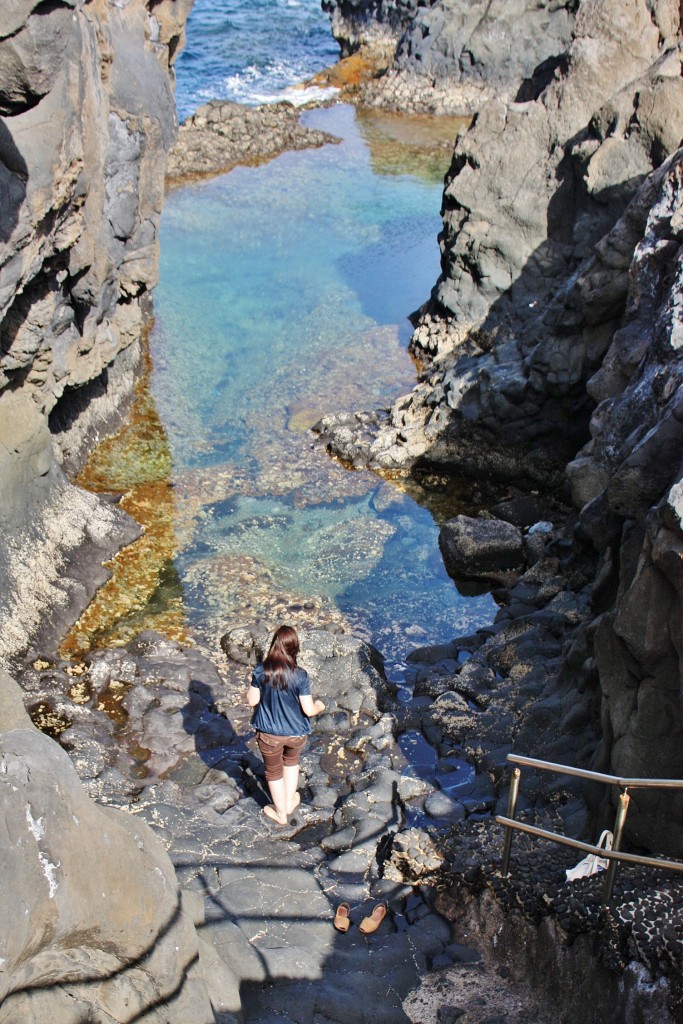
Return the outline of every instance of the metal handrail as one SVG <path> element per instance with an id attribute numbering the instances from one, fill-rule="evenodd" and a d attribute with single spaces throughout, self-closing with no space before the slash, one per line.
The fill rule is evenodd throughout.
<path id="1" fill-rule="evenodd" d="M 657 868 L 666 868 L 677 871 L 683 871 L 683 861 L 674 861 L 605 849 L 582 841 L 573 839 L 533 825 L 498 815 L 495 820 L 506 827 L 514 827 L 521 831 L 543 838 L 551 839 L 563 845 L 577 849 L 583 852 L 596 854 L 602 858 Z"/>
<path id="2" fill-rule="evenodd" d="M 506 759 L 512 763 L 556 772 L 589 780 L 611 784 L 627 789 L 636 788 L 666 788 L 683 789 L 683 780 L 661 779 L 625 778 L 559 764 L 514 754 L 509 754 Z"/>
<path id="3" fill-rule="evenodd" d="M 618 863 L 622 862 L 683 872 L 683 863 L 621 852 L 620 845 L 630 799 L 628 788 L 654 788 L 683 789 L 683 780 L 633 779 L 613 776 L 509 753 L 507 760 L 517 766 L 533 767 L 617 786 L 621 789 L 614 827 L 612 846 L 610 850 L 567 837 L 542 828 L 517 821 L 514 817 L 522 767 L 513 768 L 509 795 L 507 816 L 497 815 L 495 820 L 505 828 L 501 873 L 505 876 L 509 874 L 509 862 L 514 831 L 518 830 L 596 855 L 609 861 L 603 894 L 603 905 L 607 905 L 612 896 Z"/>

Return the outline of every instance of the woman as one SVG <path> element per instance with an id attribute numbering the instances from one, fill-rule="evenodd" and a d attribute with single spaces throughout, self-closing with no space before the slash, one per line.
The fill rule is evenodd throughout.
<path id="1" fill-rule="evenodd" d="M 254 710 L 251 721 L 257 732 L 257 742 L 265 764 L 266 778 L 273 803 L 264 807 L 264 814 L 284 827 L 300 800 L 298 792 L 300 754 L 311 731 L 311 718 L 321 713 L 325 708 L 323 701 L 312 699 L 309 675 L 296 664 L 300 647 L 296 631 L 291 626 L 282 626 L 275 632 L 265 661 L 255 667 L 247 694 L 247 702 Z"/>

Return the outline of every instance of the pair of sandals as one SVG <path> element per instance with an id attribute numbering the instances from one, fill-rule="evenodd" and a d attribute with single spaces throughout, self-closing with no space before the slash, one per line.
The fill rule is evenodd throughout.
<path id="1" fill-rule="evenodd" d="M 369 916 L 364 917 L 359 926 L 359 931 L 365 935 L 374 933 L 384 919 L 387 913 L 387 902 L 381 901 L 375 905 Z M 342 902 L 337 909 L 333 923 L 336 930 L 342 933 L 346 933 L 351 925 L 350 912 L 350 905 L 346 902 Z"/>

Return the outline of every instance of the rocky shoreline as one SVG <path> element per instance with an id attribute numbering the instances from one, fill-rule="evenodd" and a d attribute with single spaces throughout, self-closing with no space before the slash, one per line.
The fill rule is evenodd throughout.
<path id="1" fill-rule="evenodd" d="M 414 654 L 400 695 L 385 677 L 380 654 L 342 631 L 302 630 L 304 659 L 329 707 L 304 758 L 304 800 L 290 827 L 277 831 L 261 815 L 265 786 L 238 694 L 266 636 L 260 624 L 235 627 L 224 637 L 226 667 L 161 636 L 144 633 L 126 646 L 67 661 L 55 652 L 56 641 L 102 579 L 101 557 L 136 533 L 123 512 L 66 482 L 81 450 L 125 409 L 137 371 L 137 340 L 148 313 L 165 158 L 174 134 L 167 79 L 186 11 L 134 3 L 128 13 L 102 11 L 98 26 L 65 3 L 52 10 L 52 73 L 31 70 L 18 93 L 0 79 L 2 111 L 23 141 L 48 100 L 65 137 L 82 106 L 108 128 L 27 149 L 30 168 L 4 139 L 2 172 L 17 202 L 2 220 L 11 247 L 2 268 L 2 578 L 6 595 L 1 653 L 22 685 L 0 676 L 4 854 L 11 858 L 0 887 L 4 921 L 1 1022 L 100 1020 L 221 1024 L 358 1020 L 527 1024 L 599 1014 L 602 1021 L 681 1021 L 682 889 L 671 876 L 622 868 L 610 908 L 600 909 L 600 878 L 567 886 L 562 874 L 575 856 L 516 838 L 510 878 L 500 877 L 501 831 L 492 818 L 506 807 L 510 751 L 625 775 L 681 775 L 680 614 L 682 529 L 680 468 L 681 140 L 681 22 L 677 2 L 502 2 L 448 15 L 444 5 L 328 5 L 347 54 L 369 44 L 394 53 L 389 67 L 352 91 L 358 102 L 405 110 L 478 114 L 457 143 L 445 190 L 441 278 L 417 319 L 412 348 L 422 367 L 417 388 L 389 409 L 323 419 L 318 441 L 350 464 L 405 474 L 465 473 L 487 484 L 479 517 L 444 526 L 441 549 L 452 576 L 492 579 L 500 612 L 484 631 Z M 168 176 L 177 182 L 289 148 L 335 141 L 301 128 L 291 107 L 245 112 L 217 102 L 190 118 Z M 527 773 L 520 814 L 555 830 L 582 837 L 612 823 L 613 809 L 605 793 Z M 640 798 L 628 819 L 632 846 L 681 856 L 681 823 L 665 804 Z M 334 907 L 348 899 L 355 924 L 377 899 L 388 899 L 390 914 L 375 937 L 333 932 Z M 100 47 L 113 68 L 108 94 L 99 80 L 69 78 L 69 60 Z M 134 64 L 142 67 L 154 114 L 151 130 L 126 77 Z M 33 7 L 10 32 L 36 42 Z"/>
<path id="2" fill-rule="evenodd" d="M 266 1022 L 271 1012 L 297 1022 L 303 1007 L 320 1020 L 343 1024 L 359 1013 L 341 997 L 350 976 L 369 1020 L 442 1021 L 446 1008 L 465 1023 L 484 1020 L 482 1005 L 505 1024 L 556 1020 L 557 980 L 536 969 L 537 944 L 562 962 L 565 977 L 591 968 L 594 1006 L 598 983 L 611 990 L 600 1016 L 616 1023 L 656 1009 L 662 1022 L 678 1020 L 681 888 L 652 873 L 622 869 L 610 910 L 600 910 L 602 880 L 598 877 L 568 886 L 562 872 L 577 859 L 572 852 L 517 838 L 509 878 L 500 877 L 502 832 L 492 815 L 505 812 L 508 778 L 507 752 L 546 737 L 533 751 L 551 760 L 586 759 L 597 742 L 594 689 L 577 708 L 570 686 L 558 695 L 553 674 L 565 647 L 580 638 L 581 589 L 574 573 L 567 579 L 553 549 L 563 538 L 553 537 L 535 572 L 527 569 L 491 627 L 442 647 L 416 650 L 402 698 L 384 675 L 381 654 L 346 633 L 302 629 L 302 660 L 327 704 L 303 758 L 302 803 L 287 828 L 277 828 L 260 813 L 268 797 L 242 697 L 250 666 L 262 655 L 269 636 L 261 626 L 231 628 L 221 641 L 227 661 L 220 674 L 211 660 L 155 633 L 143 634 L 130 644 L 70 661 L 35 652 L 19 680 L 35 721 L 58 737 L 87 792 L 99 805 L 125 811 L 149 825 L 166 848 L 177 873 L 184 913 L 193 921 L 199 958 L 193 984 L 204 995 L 194 1009 L 184 1008 L 182 1021 Z M 580 787 L 566 779 L 549 791 L 533 773 L 524 783 L 521 816 L 566 834 L 585 835 L 587 811 Z M 375 937 L 339 936 L 331 924 L 338 901 L 350 902 L 354 924 L 379 899 L 389 900 L 390 916 Z M 61 831 L 56 826 L 42 852 L 48 863 L 62 864 Z M 527 929 L 526 955 L 512 942 L 520 927 Z M 7 998 L 0 1017 L 11 1021 L 19 1003 Z M 578 951 L 588 935 L 594 944 L 589 959 Z M 440 999 L 431 1004 L 430 987 L 441 977 Z M 32 1006 L 30 992 L 21 993 L 21 1005 Z"/>
<path id="3" fill-rule="evenodd" d="M 580 573 L 588 569 L 584 663 L 564 661 L 560 673 L 581 694 L 597 672 L 602 740 L 590 764 L 593 769 L 634 776 L 681 777 L 680 647 L 677 630 L 681 536 L 679 396 L 681 141 L 683 129 L 669 103 L 681 93 L 680 21 L 667 4 L 616 10 L 605 0 L 591 0 L 577 14 L 567 69 L 534 101 L 484 104 L 470 130 L 458 138 L 444 193 L 441 275 L 426 306 L 417 315 L 412 347 L 422 366 L 417 387 L 388 409 L 325 417 L 319 426 L 321 442 L 348 464 L 404 474 L 444 472 L 555 494 L 573 508 L 574 529 L 569 544 Z M 655 799 L 639 798 L 640 823 L 630 823 L 632 842 L 680 855 L 680 836 Z M 621 49 L 626 38 L 643 40 L 637 71 Z M 591 48 L 596 40 L 613 58 L 597 77 Z"/>
<path id="4" fill-rule="evenodd" d="M 225 172 L 239 164 L 251 165 L 268 161 L 285 151 L 319 147 L 326 144 L 336 144 L 339 140 L 330 134 L 301 125 L 299 121 L 299 111 L 287 102 L 250 107 L 234 103 L 215 100 L 201 107 L 179 127 L 178 137 L 169 157 L 166 175 L 167 188 L 176 186 Z"/>

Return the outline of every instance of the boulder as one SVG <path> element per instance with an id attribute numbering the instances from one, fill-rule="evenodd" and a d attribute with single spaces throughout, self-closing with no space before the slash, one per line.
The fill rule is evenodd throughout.
<path id="1" fill-rule="evenodd" d="M 197 932 L 182 908 L 176 874 L 163 846 L 144 822 L 126 813 L 95 805 L 85 794 L 67 753 L 33 726 L 22 708 L 21 694 L 15 682 L 5 672 L 0 673 L 0 783 L 2 810 L 0 904 L 4 923 L 0 943 L 3 970 L 0 985 L 0 1020 L 5 1024 L 19 1020 L 32 1024 L 49 1020 L 61 1024 L 87 1018 L 124 1020 L 140 1016 L 151 1023 L 180 1019 L 187 1024 L 207 1024 L 214 1019 L 206 986 L 192 975 L 197 954 Z"/>
<path id="2" fill-rule="evenodd" d="M 518 572 L 524 567 L 524 548 L 522 531 L 512 524 L 498 519 L 475 518 L 459 515 L 448 521 L 441 529 L 439 536 L 439 545 L 447 571 L 455 579 L 485 578 L 495 580 L 509 580 L 511 573 Z"/>

